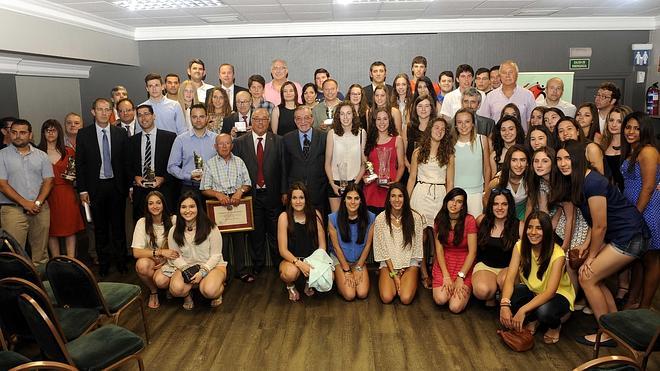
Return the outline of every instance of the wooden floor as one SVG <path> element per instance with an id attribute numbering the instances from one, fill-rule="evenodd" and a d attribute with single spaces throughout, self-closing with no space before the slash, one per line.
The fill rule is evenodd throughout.
<path id="1" fill-rule="evenodd" d="M 498 310 L 485 308 L 479 301 L 472 301 L 463 314 L 455 315 L 433 303 L 430 290 L 421 289 L 412 305 L 406 306 L 399 304 L 383 305 L 378 298 L 375 272 L 371 272 L 371 293 L 365 301 L 345 302 L 334 292 L 318 294 L 299 303 L 289 303 L 282 283 L 272 269 L 261 274 L 254 284 L 232 281 L 224 295 L 224 303 L 213 310 L 203 298 L 195 297 L 196 308 L 191 312 L 181 309 L 182 298 L 168 300 L 161 294 L 161 308 L 146 311 L 153 340 L 143 354 L 147 370 L 463 370 L 569 370 L 591 358 L 591 348 L 575 343 L 573 338 L 595 328 L 594 317 L 576 313 L 563 328 L 560 342 L 555 345 L 542 344 L 542 333 L 536 335 L 536 344 L 533 350 L 522 354 L 509 351 L 496 335 L 498 324 Z M 139 334 L 143 334 L 137 311 L 128 311 L 119 323 Z M 113 273 L 107 280 L 139 283 L 133 272 L 122 276 Z M 649 365 L 649 370 L 660 369 L 659 357 L 655 356 Z M 614 350 L 604 349 L 600 355 L 626 352 L 620 347 Z M 134 364 L 122 370 L 138 369 Z"/>

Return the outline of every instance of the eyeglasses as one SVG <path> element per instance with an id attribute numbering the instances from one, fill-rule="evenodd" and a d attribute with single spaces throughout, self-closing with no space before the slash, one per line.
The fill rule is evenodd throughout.
<path id="1" fill-rule="evenodd" d="M 510 190 L 506 188 L 492 188 L 491 191 L 491 193 L 497 195 L 506 194 L 510 195 L 512 194 Z"/>
<path id="2" fill-rule="evenodd" d="M 607 100 L 612 99 L 612 96 L 611 95 L 609 96 L 601 94 L 597 94 L 596 93 L 595 98 L 605 99 Z"/>

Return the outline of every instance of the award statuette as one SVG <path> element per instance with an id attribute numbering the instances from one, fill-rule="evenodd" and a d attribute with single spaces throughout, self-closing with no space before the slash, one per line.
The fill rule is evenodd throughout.
<path id="1" fill-rule="evenodd" d="M 392 148 L 377 148 L 377 152 L 379 163 L 378 178 L 378 182 L 379 186 L 384 186 L 386 187 L 390 180 L 390 160 L 391 152 Z"/>
<path id="2" fill-rule="evenodd" d="M 339 179 L 339 191 L 340 195 L 342 195 L 348 185 L 347 175 L 347 171 L 348 163 L 344 162 L 342 162 L 337 164 Z"/>
<path id="3" fill-rule="evenodd" d="M 61 175 L 62 178 L 69 181 L 74 181 L 76 178 L 75 162 L 75 158 L 71 155 L 68 159 L 68 161 L 66 169 Z"/>
<path id="4" fill-rule="evenodd" d="M 154 170 L 150 167 L 147 171 L 145 176 L 143 177 L 142 184 L 144 188 L 155 188 L 156 182 L 156 178 Z"/>
<path id="5" fill-rule="evenodd" d="M 325 132 L 329 131 L 333 124 L 333 117 L 335 109 L 335 107 L 326 107 L 326 118 L 322 123 L 320 126 L 320 129 Z"/>
<path id="6" fill-rule="evenodd" d="M 364 175 L 363 180 L 365 184 L 369 184 L 377 179 L 378 177 L 375 173 L 373 165 L 373 163 L 369 161 L 365 161 L 366 175 Z"/>
<path id="7" fill-rule="evenodd" d="M 194 150 L 193 153 L 193 159 L 195 168 L 191 173 L 191 175 L 195 176 L 197 175 L 201 176 L 203 173 L 204 161 L 202 157 L 198 155 Z"/>

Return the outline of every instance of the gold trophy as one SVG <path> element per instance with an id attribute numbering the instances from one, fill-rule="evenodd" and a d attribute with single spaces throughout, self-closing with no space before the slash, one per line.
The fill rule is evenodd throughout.
<path id="1" fill-rule="evenodd" d="M 203 158 L 194 151 L 193 152 L 193 159 L 195 168 L 191 173 L 192 176 L 201 176 L 203 173 L 204 162 Z"/>
<path id="2" fill-rule="evenodd" d="M 69 181 L 75 181 L 76 177 L 75 160 L 76 159 L 72 156 L 68 157 L 68 161 L 66 169 L 61 175 L 62 178 Z"/>
<path id="3" fill-rule="evenodd" d="M 154 170 L 150 167 L 146 172 L 145 176 L 143 177 L 142 184 L 144 188 L 155 188 L 156 184 L 156 176 Z"/>
<path id="4" fill-rule="evenodd" d="M 378 179 L 378 175 L 375 174 L 373 163 L 369 161 L 365 161 L 365 166 L 367 174 L 363 176 L 363 180 L 365 184 L 369 184 Z"/>

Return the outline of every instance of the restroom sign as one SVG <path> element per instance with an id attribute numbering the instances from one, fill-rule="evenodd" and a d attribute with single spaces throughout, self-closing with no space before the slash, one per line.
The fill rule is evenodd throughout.
<path id="1" fill-rule="evenodd" d="M 649 62 L 651 58 L 651 51 L 653 47 L 653 44 L 632 44 L 632 52 L 633 66 L 648 66 Z"/>

